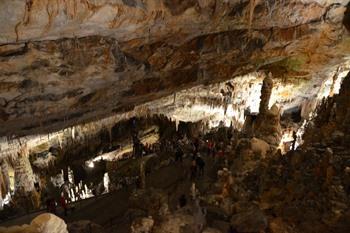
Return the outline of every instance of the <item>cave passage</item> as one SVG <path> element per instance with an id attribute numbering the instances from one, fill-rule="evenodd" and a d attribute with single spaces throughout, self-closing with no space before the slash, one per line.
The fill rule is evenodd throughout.
<path id="1" fill-rule="evenodd" d="M 350 1 L 282 0 L 251 0 L 231 1 L 197 0 L 50 1 L 30 0 L 23 1 L 1 0 L 0 7 L 0 233 L 257 233 L 346 233 L 350 227 Z"/>

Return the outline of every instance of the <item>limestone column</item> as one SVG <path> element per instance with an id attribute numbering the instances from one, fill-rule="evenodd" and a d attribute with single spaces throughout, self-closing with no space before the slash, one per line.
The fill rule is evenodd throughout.
<path id="1" fill-rule="evenodd" d="M 18 154 L 17 160 L 15 162 L 15 168 L 14 166 L 15 174 L 15 191 L 18 192 L 23 192 L 23 194 L 29 193 L 30 192 L 34 190 L 34 176 L 32 168 L 29 159 L 29 152 L 27 146 L 28 145 L 23 145 Z"/>
<path id="2" fill-rule="evenodd" d="M 273 86 L 273 82 L 271 73 L 264 79 L 261 91 L 259 111 L 260 114 L 264 114 L 269 108 L 269 103 L 272 91 Z"/>
<path id="3" fill-rule="evenodd" d="M 0 162 L 0 168 L 1 172 L 0 175 L 2 178 L 1 185 L 2 193 L 2 197 L 4 198 L 6 194 L 10 192 L 10 181 L 8 167 L 7 162 L 4 160 Z"/>
<path id="4" fill-rule="evenodd" d="M 14 171 L 15 169 L 15 198 L 18 205 L 24 208 L 27 212 L 32 209 L 40 207 L 40 198 L 34 187 L 34 183 L 35 181 L 33 171 L 29 159 L 29 151 L 27 145 L 23 145 L 18 153 L 18 156 L 15 162 Z"/>

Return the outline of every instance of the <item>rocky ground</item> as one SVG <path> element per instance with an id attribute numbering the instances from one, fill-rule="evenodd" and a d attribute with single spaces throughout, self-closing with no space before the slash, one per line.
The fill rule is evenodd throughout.
<path id="1" fill-rule="evenodd" d="M 350 75 L 343 81 L 339 94 L 324 100 L 305 129 L 304 143 L 296 149 L 283 154 L 278 150 L 275 142 L 280 139 L 280 118 L 273 107 L 269 109 L 263 100 L 260 106 L 264 107 L 256 118 L 256 122 L 250 127 L 256 135 L 246 132 L 229 135 L 230 129 L 220 128 L 209 136 L 216 142 L 216 156 L 207 155 L 205 136 L 181 140 L 178 145 L 183 149 L 185 156 L 183 162 L 173 160 L 177 145 L 168 142 L 177 140 L 163 141 L 163 149 L 154 156 L 128 160 L 127 164 L 130 175 L 137 169 L 142 179 L 140 166 L 144 161 L 151 162 L 151 169 L 147 169 L 146 162 L 144 187 L 132 184 L 74 212 L 66 219 L 70 232 L 89 232 L 90 227 L 100 232 L 165 233 L 190 233 L 195 232 L 217 233 L 235 232 L 250 233 L 254 232 L 279 233 L 315 233 L 330 232 L 341 233 L 349 231 L 350 203 L 349 195 L 350 191 L 350 151 L 349 147 L 350 131 L 349 115 L 350 111 L 349 93 L 350 87 Z M 190 179 L 190 168 L 192 161 L 193 144 L 198 140 L 199 152 L 206 164 L 203 175 Z M 185 195 L 186 203 L 180 207 L 179 197 Z M 115 180 L 111 172 L 111 181 Z"/>
<path id="2" fill-rule="evenodd" d="M 277 150 L 271 149 L 267 153 L 254 150 L 253 143 L 257 139 L 229 141 L 225 146 L 225 157 L 222 161 L 206 157 L 207 164 L 212 164 L 203 177 L 194 181 L 198 189 L 195 196 L 186 207 L 168 212 L 161 212 L 161 204 L 157 207 L 160 212 L 147 215 L 143 218 L 134 220 L 132 227 L 132 232 L 203 232 L 229 232 L 230 226 L 239 232 L 270 232 L 274 233 L 283 232 L 346 232 L 350 230 L 350 225 L 346 219 L 350 216 L 349 184 L 350 172 L 348 138 L 348 127 L 347 118 L 349 110 L 348 93 L 349 77 L 343 83 L 340 94 L 325 101 L 312 121 L 307 128 L 305 136 L 305 144 L 295 150 L 283 155 Z M 215 178 L 215 182 L 206 182 L 211 178 Z M 321 130 L 323 138 L 317 137 Z"/>

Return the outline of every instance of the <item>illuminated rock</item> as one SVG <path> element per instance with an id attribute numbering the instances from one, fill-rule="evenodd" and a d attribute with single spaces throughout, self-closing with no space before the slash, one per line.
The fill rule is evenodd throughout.
<path id="1" fill-rule="evenodd" d="M 299 0 L 293 1 L 227 1 L 199 0 L 177 1 L 173 0 L 121 1 L 108 0 L 104 1 L 41 1 L 2 0 L 0 10 L 0 71 L 1 82 L 0 109 L 0 135 L 47 133 L 124 112 L 142 104 L 202 84 L 216 83 L 258 70 L 267 70 L 273 73 L 274 78 L 284 79 L 288 82 L 316 82 L 320 73 L 327 73 L 344 58 L 349 54 L 349 47 L 341 37 L 346 37 L 342 23 L 348 0 L 338 1 Z"/>
<path id="2" fill-rule="evenodd" d="M 62 219 L 52 214 L 45 213 L 47 214 L 42 214 L 37 217 L 32 221 L 30 225 L 16 226 L 14 226 L 7 228 L 0 227 L 0 232 L 5 233 L 68 233 L 66 224 L 65 223 Z"/>
<path id="3" fill-rule="evenodd" d="M 47 214 L 42 214 L 37 217 L 32 221 L 30 225 L 37 230 L 38 233 L 68 233 L 67 228 L 67 226 L 63 220 L 55 215 L 46 213 Z"/>
<path id="4" fill-rule="evenodd" d="M 29 153 L 27 145 L 23 145 L 25 146 L 22 146 L 21 150 L 17 158 L 15 165 L 15 190 L 24 194 L 30 192 L 32 192 L 34 188 L 34 176 L 33 171 L 31 165 L 29 161 Z"/>
<path id="5" fill-rule="evenodd" d="M 252 138 L 250 142 L 252 151 L 255 153 L 256 153 L 262 157 L 260 158 L 265 158 L 267 153 L 270 149 L 270 145 L 266 142 L 263 140 L 255 138 Z"/>

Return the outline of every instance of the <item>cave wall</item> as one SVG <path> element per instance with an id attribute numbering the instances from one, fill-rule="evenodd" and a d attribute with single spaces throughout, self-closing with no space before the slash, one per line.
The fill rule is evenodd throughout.
<path id="1" fill-rule="evenodd" d="M 172 1 L 168 0 L 128 1 L 115 0 L 91 1 L 3 0 L 0 4 L 0 135 L 23 135 L 52 132 L 75 125 L 92 121 L 118 113 L 132 110 L 134 106 L 201 84 L 208 84 L 230 79 L 236 76 L 261 69 L 271 71 L 274 77 L 295 78 L 312 78 L 317 72 L 321 73 L 333 66 L 342 62 L 349 50 L 348 42 L 343 39 L 343 19 L 347 1 L 318 1 L 314 0 L 282 1 Z"/>

